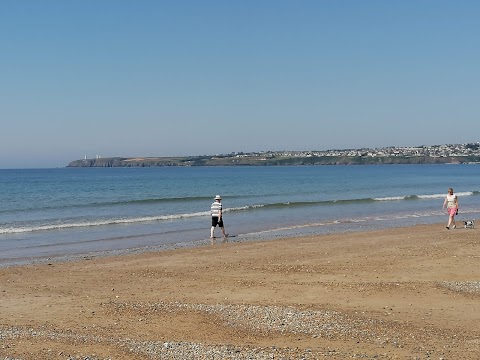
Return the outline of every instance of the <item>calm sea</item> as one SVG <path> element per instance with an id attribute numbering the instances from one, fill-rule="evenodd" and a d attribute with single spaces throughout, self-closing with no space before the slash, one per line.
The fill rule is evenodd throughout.
<path id="1" fill-rule="evenodd" d="M 460 221 L 475 218 L 480 212 L 480 165 L 376 165 L 368 166 L 256 167 L 74 168 L 46 169 L 0 170 L 0 266 L 45 261 L 60 257 L 85 256 L 97 254 L 200 245 L 208 243 L 210 224 L 210 206 L 216 193 L 222 195 L 226 230 L 233 236 L 230 241 L 250 241 L 302 235 L 317 234 L 445 222 L 446 214 L 441 207 L 448 187 L 453 187 L 460 200 Z"/>

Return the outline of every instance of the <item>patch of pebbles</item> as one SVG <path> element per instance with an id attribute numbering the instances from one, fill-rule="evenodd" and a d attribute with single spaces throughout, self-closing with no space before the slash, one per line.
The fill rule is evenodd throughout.
<path id="1" fill-rule="evenodd" d="M 321 352 L 308 349 L 288 348 L 221 345 L 211 345 L 186 342 L 137 341 L 130 339 L 112 339 L 79 335 L 66 332 L 50 331 L 39 331 L 32 329 L 11 328 L 5 329 L 0 329 L 0 339 L 47 338 L 51 340 L 63 341 L 68 340 L 78 343 L 101 343 L 107 345 L 114 345 L 125 350 L 125 354 L 131 354 L 133 358 L 138 358 L 134 355 L 139 355 L 147 359 L 174 360 L 251 360 L 255 359 L 262 360 L 272 359 L 283 360 L 293 359 L 310 360 L 322 358 L 339 359 L 349 358 L 356 359 L 390 359 L 386 354 L 373 356 L 359 353 L 347 354 L 334 349 L 327 349 Z M 66 360 L 113 360 L 110 358 L 99 358 L 94 355 L 83 355 L 81 356 L 66 356 Z M 24 359 L 6 357 L 0 359 L 7 360 L 22 360 Z"/>
<path id="2" fill-rule="evenodd" d="M 285 334 L 306 335 L 334 340 L 355 338 L 361 340 L 370 340 L 374 343 L 384 343 L 389 342 L 393 344 L 398 343 L 397 332 L 389 321 L 378 320 L 365 318 L 354 318 L 338 312 L 329 311 L 302 310 L 292 307 L 241 305 L 218 304 L 214 305 L 202 304 L 188 304 L 176 302 L 171 303 L 163 302 L 151 304 L 145 303 L 115 303 L 104 304 L 118 315 L 134 312 L 140 316 L 146 317 L 163 312 L 175 313 L 181 311 L 190 311 L 199 312 L 218 319 L 226 326 L 248 331 L 264 336 L 274 334 Z"/>
<path id="3" fill-rule="evenodd" d="M 224 326 L 249 332 L 258 336 L 271 335 L 301 335 L 319 339 L 319 348 L 323 339 L 345 341 L 351 343 L 351 351 L 347 353 L 329 348 L 317 349 L 308 349 L 273 347 L 259 347 L 218 344 L 204 344 L 189 342 L 140 341 L 133 339 L 123 339 L 75 334 L 68 331 L 44 329 L 0 328 L 0 339 L 43 338 L 59 341 L 72 341 L 76 343 L 94 343 L 114 346 L 133 356 L 140 356 L 147 359 L 217 360 L 224 359 L 238 360 L 249 359 L 302 359 L 306 360 L 323 358 L 338 359 L 399 359 L 388 354 L 388 348 L 408 348 L 420 352 L 428 353 L 442 358 L 445 354 L 445 344 L 450 344 L 453 336 L 457 344 L 466 342 L 478 338 L 480 334 L 467 334 L 426 326 L 420 327 L 391 320 L 369 318 L 361 314 L 303 309 L 292 307 L 223 304 L 188 304 L 177 302 L 143 303 L 115 302 L 101 304 L 107 313 L 118 315 L 139 315 L 143 317 L 154 317 L 163 312 L 173 313 L 198 312 L 208 316 L 214 321 Z M 371 344 L 379 350 L 378 354 L 357 353 L 354 349 L 356 343 Z M 92 356 L 84 356 L 77 358 L 71 357 L 67 360 L 102 360 Z M 435 349 L 435 344 L 442 344 L 441 348 Z"/>
<path id="4" fill-rule="evenodd" d="M 450 282 L 444 281 L 439 283 L 441 287 L 443 287 L 455 292 L 473 294 L 479 294 L 480 296 L 480 282 L 478 281 L 460 282 Z"/>

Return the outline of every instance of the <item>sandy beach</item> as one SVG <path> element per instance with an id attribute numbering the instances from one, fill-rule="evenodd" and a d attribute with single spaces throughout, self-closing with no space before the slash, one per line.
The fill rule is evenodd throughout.
<path id="1" fill-rule="evenodd" d="M 480 359 L 480 240 L 478 229 L 447 230 L 442 224 L 383 230 L 242 243 L 234 241 L 191 248 L 118 256 L 85 258 L 79 261 L 57 262 L 0 269 L 0 359 L 351 359 Z"/>

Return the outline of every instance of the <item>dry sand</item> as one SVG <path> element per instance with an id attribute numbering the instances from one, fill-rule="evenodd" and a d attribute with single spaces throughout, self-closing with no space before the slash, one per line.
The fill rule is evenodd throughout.
<path id="1" fill-rule="evenodd" d="M 0 268 L 0 359 L 330 359 L 480 359 L 480 242 L 478 229 L 447 230 L 440 224 L 385 230 L 244 243 L 235 242 L 151 253 L 86 259 L 80 261 Z"/>

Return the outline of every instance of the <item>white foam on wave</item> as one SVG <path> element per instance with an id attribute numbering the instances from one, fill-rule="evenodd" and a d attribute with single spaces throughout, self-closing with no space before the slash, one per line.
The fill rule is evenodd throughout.
<path id="1" fill-rule="evenodd" d="M 445 194 L 429 194 L 425 195 L 418 195 L 417 197 L 421 199 L 430 199 L 443 198 L 447 195 Z"/>
<path id="2" fill-rule="evenodd" d="M 197 217 L 210 216 L 210 211 L 204 211 L 202 212 L 164 215 L 139 217 L 133 218 L 124 218 L 74 222 L 45 224 L 41 225 L 10 227 L 0 227 L 0 234 L 15 234 L 39 231 L 58 230 L 63 229 L 111 225 L 120 224 L 132 224 L 145 222 L 164 221 Z M 224 209 L 223 212 L 247 210 L 253 208 L 260 208 L 265 206 L 260 204 L 258 205 L 254 205 L 231 208 Z"/>
<path id="3" fill-rule="evenodd" d="M 404 196 L 395 196 L 391 197 L 386 197 L 378 198 L 374 198 L 374 200 L 379 201 L 388 201 L 403 200 L 407 197 Z"/>
<path id="4" fill-rule="evenodd" d="M 235 211 L 239 211 L 251 209 L 261 208 L 265 206 L 266 205 L 259 204 L 257 205 L 250 205 L 238 207 L 228 208 L 227 209 L 223 209 L 223 212 Z"/>
<path id="5" fill-rule="evenodd" d="M 415 196 L 420 199 L 432 199 L 443 198 L 447 195 L 445 194 L 420 194 L 422 195 L 403 196 L 399 196 L 381 197 L 375 198 L 372 200 L 379 201 L 392 201 L 405 200 L 411 197 L 415 197 Z M 454 194 L 458 196 L 458 197 L 465 196 L 470 196 L 474 194 L 473 192 L 469 191 L 466 192 L 459 192 Z"/>
<path id="6" fill-rule="evenodd" d="M 57 230 L 71 228 L 89 227 L 122 224 L 130 224 L 146 222 L 159 221 L 172 220 L 182 218 L 188 218 L 211 215 L 209 211 L 203 212 L 181 214 L 150 216 L 140 217 L 134 218 L 112 219 L 79 222 L 50 224 L 25 227 L 12 227 L 0 228 L 0 234 L 12 234 L 39 231 Z"/>
<path id="7" fill-rule="evenodd" d="M 454 193 L 458 196 L 469 196 L 473 195 L 473 192 L 469 192 L 471 191 L 467 192 L 464 192 Z"/>
<path id="8" fill-rule="evenodd" d="M 416 197 L 423 199 L 428 199 L 443 198 L 447 195 L 445 194 L 433 194 L 429 195 L 419 195 Z M 460 197 L 463 196 L 469 196 L 473 195 L 473 192 L 469 191 L 467 192 L 462 192 L 456 193 L 454 194 Z"/>

